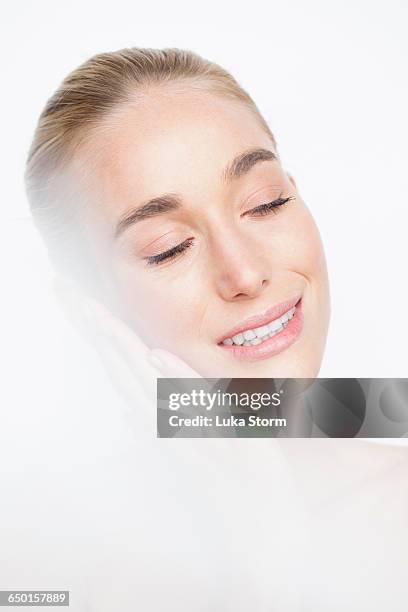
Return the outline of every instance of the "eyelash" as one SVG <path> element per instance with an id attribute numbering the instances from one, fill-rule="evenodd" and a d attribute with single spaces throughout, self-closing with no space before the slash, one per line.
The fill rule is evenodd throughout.
<path id="1" fill-rule="evenodd" d="M 162 262 L 172 260 L 192 246 L 193 242 L 193 238 L 189 238 L 176 246 L 166 251 L 153 256 L 146 257 L 145 259 L 149 266 L 162 264 Z M 285 204 L 289 201 L 295 199 L 295 196 L 284 198 L 280 197 L 274 201 L 263 204 L 243 213 L 242 216 L 251 215 L 258 216 L 262 216 L 272 213 L 270 212 L 277 213 L 277 209 Z"/>
<path id="2" fill-rule="evenodd" d="M 268 214 L 272 212 L 276 214 L 278 212 L 277 209 L 285 204 L 289 201 L 296 198 L 292 196 L 284 198 L 280 197 L 274 201 L 263 204 L 254 208 L 243 213 L 242 216 L 250 215 L 259 216 L 263 216 Z"/>
<path id="3" fill-rule="evenodd" d="M 190 238 L 170 249 L 166 251 L 153 256 L 150 256 L 145 258 L 149 266 L 150 265 L 158 265 L 164 261 L 170 260 L 176 257 L 180 254 L 185 251 L 192 246 L 193 242 L 193 238 Z"/>

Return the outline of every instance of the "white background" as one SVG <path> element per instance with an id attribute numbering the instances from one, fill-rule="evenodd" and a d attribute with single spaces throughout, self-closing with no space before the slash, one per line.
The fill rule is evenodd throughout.
<path id="1" fill-rule="evenodd" d="M 0 239 L 3 368 L 0 407 L 1 520 L 0 531 L 2 557 L 0 589 L 72 588 L 73 611 L 135 610 L 132 589 L 146 561 L 152 566 L 152 593 L 166 601 L 177 580 L 191 589 L 191 597 L 181 589 L 171 595 L 188 603 L 179 610 L 278 610 L 282 612 L 390 609 L 389 596 L 395 612 L 406 610 L 406 460 L 402 450 L 345 443 L 289 440 L 284 452 L 311 468 L 308 475 L 299 470 L 294 486 L 287 462 L 269 440 L 224 440 L 225 444 L 168 446 L 163 439 L 137 443 L 127 425 L 117 417 L 114 393 L 91 349 L 73 333 L 54 304 L 51 288 L 52 273 L 41 241 L 31 224 L 23 183 L 24 162 L 41 107 L 67 73 L 95 53 L 131 46 L 187 47 L 226 67 L 253 96 L 277 137 L 282 158 L 318 222 L 327 253 L 332 291 L 332 319 L 322 376 L 406 377 L 407 219 L 407 4 L 401 1 L 360 1 L 176 2 L 71 1 L 9 2 L 1 17 L 1 153 L 2 183 Z M 166 516 L 185 534 L 180 540 L 175 532 L 163 533 Z M 207 451 L 217 465 L 212 473 L 207 456 L 199 466 L 199 450 Z M 97 376 L 101 403 L 87 381 Z M 78 361 L 77 378 L 71 382 L 69 369 Z M 234 599 L 221 600 L 221 585 Z M 130 599 L 113 604 L 108 594 Z M 181 448 L 187 453 L 185 462 L 176 462 Z M 236 521 L 224 526 L 221 513 Z M 326 451 L 334 449 L 331 462 Z"/>
<path id="2" fill-rule="evenodd" d="M 254 98 L 275 133 L 286 168 L 295 175 L 300 191 L 315 216 L 323 237 L 328 260 L 332 295 L 332 321 L 322 376 L 407 376 L 405 348 L 408 337 L 404 313 L 407 295 L 406 265 L 407 257 L 407 109 L 408 9 L 404 1 L 310 2 L 164 2 L 13 2 L 3 11 L 1 36 L 2 56 L 2 219 L 5 272 L 13 286 L 8 316 L 12 324 L 19 325 L 20 301 L 38 308 L 34 318 L 45 332 L 48 320 L 37 319 L 41 312 L 39 282 L 46 284 L 49 272 L 42 247 L 25 220 L 30 219 L 22 181 L 25 158 L 36 121 L 46 100 L 66 74 L 94 53 L 130 46 L 174 46 L 190 48 L 229 69 Z M 26 284 L 25 272 L 33 284 Z"/>

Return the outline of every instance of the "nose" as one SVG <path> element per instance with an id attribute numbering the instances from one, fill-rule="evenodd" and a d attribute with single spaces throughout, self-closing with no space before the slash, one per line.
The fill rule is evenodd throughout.
<path id="1" fill-rule="evenodd" d="M 255 244 L 247 237 L 240 236 L 235 232 L 223 233 L 222 240 L 217 240 L 212 249 L 214 259 L 212 266 L 217 291 L 224 300 L 231 301 L 238 301 L 252 299 L 260 295 L 267 287 L 270 281 L 269 276 L 270 272 L 268 264 L 259 244 Z"/>

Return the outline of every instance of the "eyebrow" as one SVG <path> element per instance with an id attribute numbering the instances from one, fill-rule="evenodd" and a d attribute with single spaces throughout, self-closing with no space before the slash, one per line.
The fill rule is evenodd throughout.
<path id="1" fill-rule="evenodd" d="M 131 210 L 122 217 L 117 226 L 115 234 L 118 236 L 127 228 L 131 225 L 140 221 L 163 214 L 181 207 L 181 198 L 175 194 L 165 194 L 161 196 L 153 198 L 141 206 Z"/>
<path id="2" fill-rule="evenodd" d="M 239 178 L 248 172 L 258 163 L 264 161 L 277 161 L 277 154 L 268 149 L 260 148 L 255 148 L 243 152 L 233 159 L 223 173 L 223 177 L 225 181 L 230 181 Z"/>
<path id="3" fill-rule="evenodd" d="M 165 214 L 182 206 L 182 197 L 176 194 L 169 193 L 154 198 L 126 213 L 120 220 L 116 228 L 115 235 L 117 237 L 126 229 L 133 224 L 144 220 L 150 218 Z M 260 148 L 254 148 L 243 152 L 236 156 L 225 169 L 221 175 L 224 182 L 230 182 L 239 178 L 246 174 L 257 164 L 264 161 L 277 161 L 278 157 L 274 152 L 268 149 Z"/>

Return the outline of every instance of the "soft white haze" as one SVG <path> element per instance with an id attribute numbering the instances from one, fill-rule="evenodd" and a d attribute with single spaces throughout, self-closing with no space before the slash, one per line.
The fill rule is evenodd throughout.
<path id="1" fill-rule="evenodd" d="M 23 185 L 24 163 L 36 120 L 46 100 L 67 73 L 95 53 L 131 46 L 189 48 L 229 69 L 254 98 L 275 133 L 284 163 L 295 179 L 320 228 L 327 255 L 332 295 L 332 321 L 321 376 L 346 377 L 407 377 L 405 309 L 407 301 L 407 146 L 407 5 L 400 1 L 310 2 L 151 2 L 69 2 L 13 2 L 3 8 L 0 30 L 2 53 L 2 199 L 0 233 L 2 272 L 2 325 L 3 373 L 0 415 L 0 450 L 2 499 L 0 522 L 0 589 L 72 589 L 72 610 L 79 612 L 178 610 L 236 612 L 405 611 L 407 598 L 406 449 L 373 445 L 363 441 L 229 440 L 157 440 L 137 431 L 137 411 L 134 429 L 122 415 L 123 408 L 92 348 L 81 339 L 56 307 L 51 285 L 53 276 L 44 248 L 31 223 Z"/>

